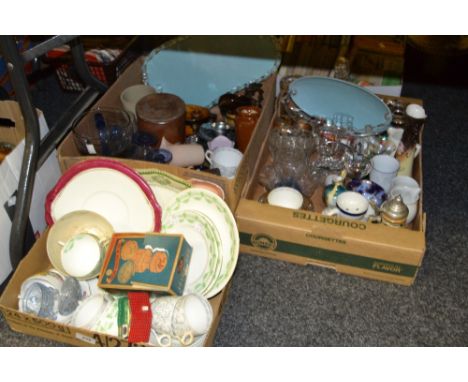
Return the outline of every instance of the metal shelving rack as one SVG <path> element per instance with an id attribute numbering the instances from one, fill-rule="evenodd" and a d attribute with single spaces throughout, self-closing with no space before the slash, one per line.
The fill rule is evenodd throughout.
<path id="1" fill-rule="evenodd" d="M 83 47 L 78 36 L 65 35 L 50 37 L 27 51 L 19 53 L 14 36 L 0 36 L 0 52 L 7 65 L 11 80 L 25 123 L 25 145 L 16 201 L 16 206 L 10 234 L 10 262 L 14 270 L 25 254 L 25 236 L 36 172 L 61 141 L 71 129 L 73 120 L 90 107 L 106 91 L 107 86 L 92 76 L 85 61 Z M 53 49 L 64 44 L 69 44 L 77 73 L 86 85 L 84 90 L 62 115 L 60 119 L 51 127 L 47 135 L 41 141 L 37 115 L 29 90 L 29 86 L 24 69 L 26 63 L 40 57 Z"/>

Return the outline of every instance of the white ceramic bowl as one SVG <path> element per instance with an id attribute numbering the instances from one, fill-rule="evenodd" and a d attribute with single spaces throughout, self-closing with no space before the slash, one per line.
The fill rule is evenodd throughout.
<path id="1" fill-rule="evenodd" d="M 295 209 L 300 209 L 303 204 L 304 200 L 302 194 L 297 190 L 293 188 L 289 187 L 279 187 L 270 191 L 267 197 L 268 204 L 286 208 Z"/>
<path id="2" fill-rule="evenodd" d="M 357 192 L 351 191 L 347 191 L 340 194 L 337 198 L 336 204 L 338 208 L 342 211 L 344 215 L 351 217 L 358 217 L 364 215 L 367 211 L 369 207 L 369 202 L 364 196 Z"/>

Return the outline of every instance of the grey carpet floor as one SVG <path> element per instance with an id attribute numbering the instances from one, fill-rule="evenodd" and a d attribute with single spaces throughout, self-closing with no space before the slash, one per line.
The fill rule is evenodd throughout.
<path id="1" fill-rule="evenodd" d="M 310 266 L 304 267 L 284 262 L 241 254 L 214 342 L 216 346 L 466 346 L 468 342 L 467 298 L 468 292 L 468 252 L 466 248 L 466 219 L 468 211 L 468 202 L 466 198 L 467 130 L 468 89 L 419 83 L 404 83 L 403 95 L 423 99 L 429 117 L 424 133 L 423 156 L 425 210 L 427 214 L 427 251 L 414 286 L 405 287 L 338 274 L 331 270 Z M 75 95 L 62 93 L 54 77 L 50 76 L 37 84 L 33 90 L 34 103 L 43 110 L 51 126 Z M 0 346 L 63 346 L 58 343 L 12 332 L 0 314 Z"/>

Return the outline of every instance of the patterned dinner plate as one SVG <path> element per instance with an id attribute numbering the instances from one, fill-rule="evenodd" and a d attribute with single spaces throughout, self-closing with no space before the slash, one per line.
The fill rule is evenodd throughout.
<path id="1" fill-rule="evenodd" d="M 178 193 L 188 188 L 192 188 L 192 184 L 183 179 L 164 171 L 153 168 L 149 168 L 147 169 L 138 169 L 136 170 L 145 180 L 150 186 L 162 209 L 164 209 L 170 200 Z"/>
<path id="2" fill-rule="evenodd" d="M 192 248 L 192 253 L 185 287 L 184 294 L 195 293 L 200 294 L 205 296 L 210 293 L 210 288 L 217 279 L 222 266 L 221 239 L 217 230 L 213 223 L 207 216 L 200 212 L 192 210 L 183 210 L 166 215 L 162 225 L 162 232 L 171 233 L 182 233 Z"/>
<path id="3" fill-rule="evenodd" d="M 163 212 L 163 220 L 165 221 L 172 215 L 184 211 L 190 210 L 200 212 L 208 217 L 212 222 L 216 228 L 221 239 L 222 267 L 219 275 L 209 291 L 205 293 L 205 297 L 209 298 L 217 294 L 224 288 L 231 278 L 236 267 L 239 253 L 239 232 L 233 215 L 226 203 L 217 195 L 207 190 L 202 189 L 192 188 L 183 191 L 176 195 L 175 197 Z"/>

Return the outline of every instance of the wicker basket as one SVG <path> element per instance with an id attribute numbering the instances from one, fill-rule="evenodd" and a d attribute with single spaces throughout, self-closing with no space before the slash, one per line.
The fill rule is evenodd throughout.
<path id="1" fill-rule="evenodd" d="M 120 36 L 106 37 L 98 36 L 94 37 L 90 36 L 85 36 L 80 38 L 86 52 L 91 49 L 120 49 L 121 51 L 115 59 L 107 63 L 102 63 L 86 60 L 89 68 L 92 75 L 105 84 L 109 86 L 115 81 L 128 65 L 138 57 L 138 53 L 132 49 L 137 37 L 125 36 Z M 54 67 L 56 73 L 60 84 L 63 90 L 70 91 L 82 91 L 85 86 L 82 80 L 80 79 L 74 66 L 72 56 L 70 52 L 64 52 L 61 48 L 50 51 L 47 55 L 46 62 Z"/>

